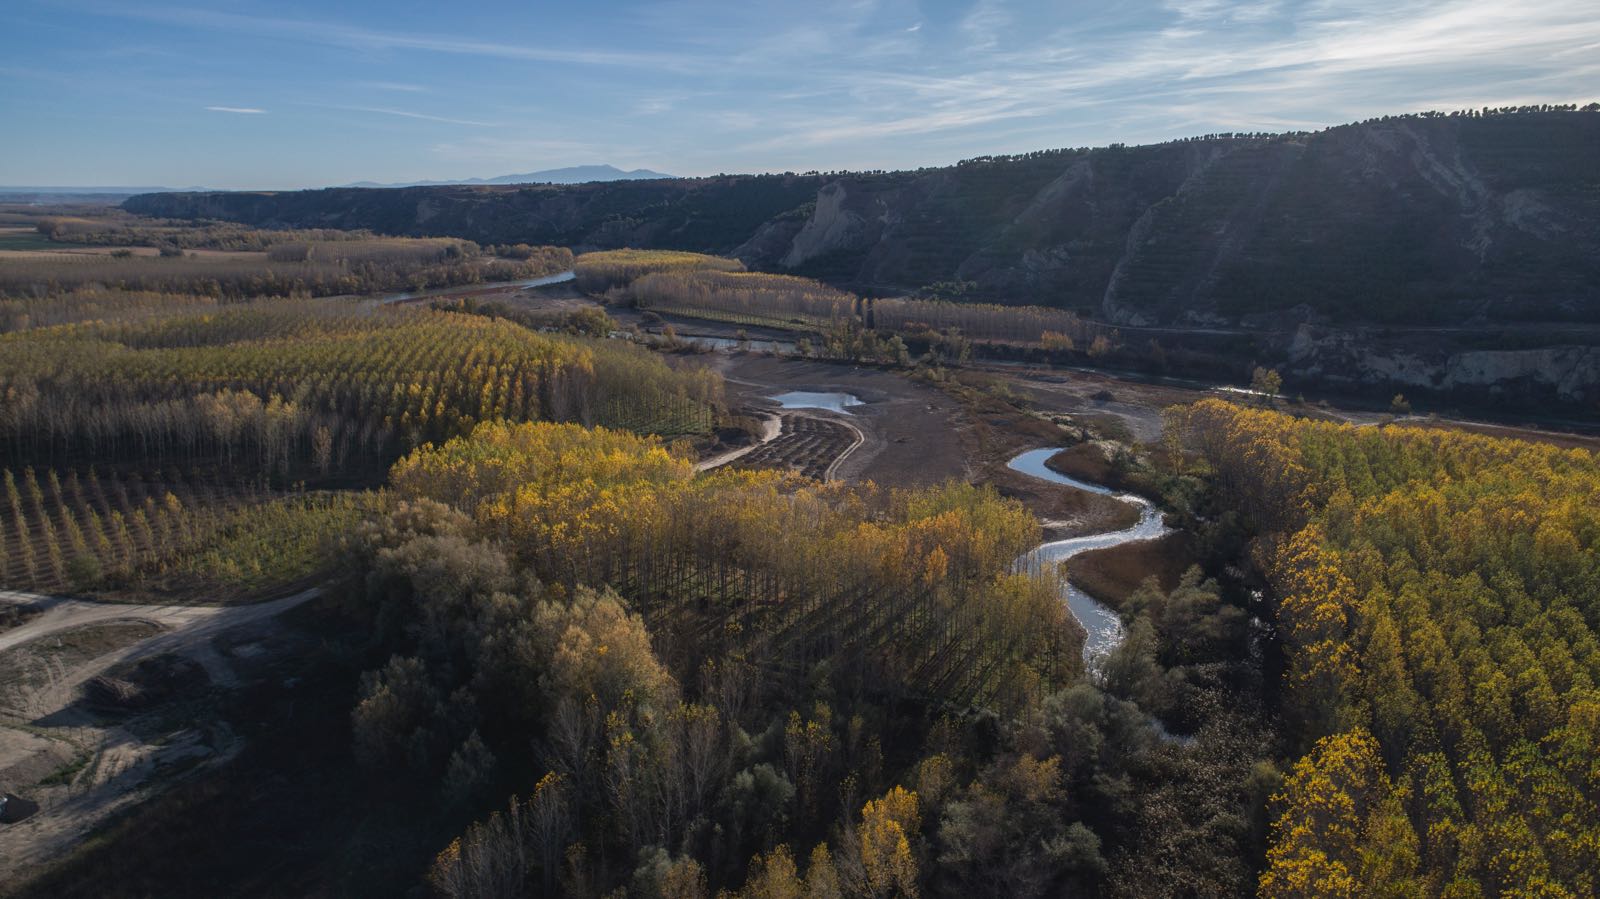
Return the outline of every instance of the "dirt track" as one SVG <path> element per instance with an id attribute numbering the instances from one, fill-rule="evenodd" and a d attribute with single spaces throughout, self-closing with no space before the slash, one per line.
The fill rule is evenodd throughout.
<path id="1" fill-rule="evenodd" d="M 43 610 L 22 625 L 0 633 L 0 653 L 53 633 L 90 624 L 120 620 L 143 620 L 162 626 L 166 632 L 134 644 L 114 654 L 95 659 L 91 664 L 102 669 L 116 663 L 168 652 L 192 655 L 218 683 L 231 683 L 232 671 L 203 643 L 223 630 L 270 619 L 319 595 L 320 588 L 312 588 L 294 595 L 251 605 L 219 606 L 131 605 L 0 591 L 0 602 L 26 603 Z"/>
<path id="2" fill-rule="evenodd" d="M 865 480 L 892 487 L 920 486 L 969 477 L 969 436 L 973 425 L 961 404 L 937 389 L 899 374 L 870 367 L 780 358 L 756 354 L 718 354 L 708 362 L 727 377 L 730 402 L 766 416 L 780 412 L 769 397 L 782 392 L 796 390 L 850 393 L 864 402 L 843 414 L 812 410 L 783 410 L 787 433 L 800 440 L 808 431 L 818 446 L 790 448 L 784 463 L 818 476 L 850 481 Z M 784 450 L 772 445 L 766 455 L 776 455 Z M 822 424 L 800 423 L 805 418 Z"/>
<path id="3" fill-rule="evenodd" d="M 221 723 L 190 721 L 177 728 L 103 719 L 78 702 L 84 683 L 125 663 L 173 653 L 198 663 L 213 685 L 229 685 L 239 680 L 234 665 L 213 640 L 224 632 L 247 632 L 258 639 L 276 627 L 275 617 L 318 596 L 318 588 L 255 605 L 206 607 L 119 604 L 0 591 L 0 604 L 26 605 L 37 612 L 17 627 L 0 632 L 0 656 L 40 676 L 0 686 L 0 786 L 41 803 L 41 811 L 25 821 L 0 827 L 0 883 L 12 872 L 45 862 L 78 841 L 109 814 L 141 800 L 156 787 L 166 768 L 228 757 L 238 743 Z M 150 622 L 161 630 L 68 665 L 51 654 L 52 639 L 128 621 Z"/>

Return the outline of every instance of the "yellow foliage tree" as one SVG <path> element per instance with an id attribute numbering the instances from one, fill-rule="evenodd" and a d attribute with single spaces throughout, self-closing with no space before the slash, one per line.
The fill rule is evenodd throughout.
<path id="1" fill-rule="evenodd" d="M 862 811 L 862 821 L 858 831 L 859 847 L 868 896 L 917 896 L 917 867 L 909 839 L 921 829 L 917 793 L 895 786 L 880 799 L 867 801 Z"/>

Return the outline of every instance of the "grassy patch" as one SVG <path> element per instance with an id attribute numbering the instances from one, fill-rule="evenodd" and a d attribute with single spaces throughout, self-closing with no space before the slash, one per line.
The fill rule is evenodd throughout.
<path id="1" fill-rule="evenodd" d="M 1170 591 L 1176 587 L 1184 571 L 1198 561 L 1192 535 L 1182 531 L 1169 534 L 1157 540 L 1134 542 L 1083 553 L 1067 562 L 1067 573 L 1072 583 L 1102 602 L 1117 609 L 1147 578 L 1155 576 L 1163 591 Z"/>
<path id="2" fill-rule="evenodd" d="M 244 601 L 282 592 L 294 586 L 315 581 L 337 562 L 337 538 L 350 530 L 371 511 L 377 495 L 364 492 L 351 493 L 317 492 L 276 499 L 235 510 L 208 538 L 144 576 L 138 587 L 197 601 L 231 602 Z"/>
<path id="3" fill-rule="evenodd" d="M 0 250 L 36 250 L 59 249 L 67 245 L 54 241 L 32 229 L 24 230 L 18 230 L 0 229 Z"/>
<path id="4" fill-rule="evenodd" d="M 1111 485 L 1115 479 L 1116 473 L 1101 447 L 1092 443 L 1082 443 L 1064 449 L 1047 459 L 1044 465 L 1054 471 L 1066 476 L 1096 484 Z"/>

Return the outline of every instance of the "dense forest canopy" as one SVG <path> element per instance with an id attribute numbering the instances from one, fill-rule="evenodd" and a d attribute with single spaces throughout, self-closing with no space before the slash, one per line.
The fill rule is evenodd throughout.
<path id="1" fill-rule="evenodd" d="M 1288 687 L 1294 732 L 1305 751 L 1277 801 L 1273 844 L 1260 888 L 1265 896 L 1445 895 L 1593 896 L 1600 839 L 1600 639 L 1600 460 L 1588 451 L 1416 428 L 1359 429 L 1206 401 L 1180 413 L 1176 420 L 1204 455 L 1225 503 L 1260 527 L 1259 555 L 1277 595 L 1277 619 L 1289 656 Z"/>
<path id="2" fill-rule="evenodd" d="M 1064 609 L 1049 573 L 1014 574 L 1013 561 L 1039 538 L 1034 516 L 988 489 L 961 484 L 887 494 L 769 472 L 719 471 L 700 475 L 656 440 L 572 425 L 485 423 L 466 436 L 408 455 L 392 471 L 391 507 L 367 525 L 355 543 L 384 665 L 368 674 L 353 719 L 358 752 L 376 772 L 440 788 L 455 801 L 513 787 L 519 796 L 448 845 L 432 865 L 431 884 L 446 895 L 590 894 L 625 885 L 630 894 L 704 896 L 721 886 L 745 896 L 954 894 L 963 891 L 1038 897 L 1081 887 L 1132 896 L 1153 888 L 1237 891 L 1249 877 L 1249 830 L 1229 832 L 1217 814 L 1245 815 L 1261 793 L 1249 778 L 1263 738 L 1238 720 L 1209 729 L 1190 748 L 1162 739 L 1138 704 L 1183 683 L 1183 662 L 1166 671 L 1155 658 L 1156 629 L 1148 621 L 1096 682 L 1083 677 L 1080 628 Z M 1192 636 L 1186 662 L 1207 667 L 1239 640 L 1238 618 L 1195 576 L 1170 598 L 1151 588 L 1141 601 L 1165 610 L 1161 632 Z M 1131 812 L 1131 783 L 1156 780 L 1167 799 L 1209 789 L 1186 810 Z M 1194 865 L 1217 841 L 1232 845 L 1229 863 Z"/>
<path id="3" fill-rule="evenodd" d="M 249 595 L 326 570 L 333 560 L 326 544 L 363 513 L 364 498 L 327 489 L 373 484 L 393 460 L 421 443 L 469 433 L 478 421 L 550 419 L 609 424 L 675 437 L 707 434 L 721 411 L 721 384 L 709 371 L 676 368 L 638 347 L 578 336 L 537 333 L 503 319 L 342 299 L 272 299 L 278 289 L 304 290 L 308 284 L 253 274 L 255 262 L 220 261 L 238 278 L 217 282 L 202 263 L 187 257 L 121 258 L 40 253 L 22 263 L 0 259 L 0 280 L 19 269 L 49 271 L 51 285 L 67 274 L 110 266 L 165 270 L 164 292 L 122 290 L 90 277 L 77 289 L 32 287 L 0 304 L 0 457 L 7 495 L 0 521 L 0 585 L 38 590 L 151 590 L 226 598 Z M 492 258 L 456 241 L 375 241 L 368 236 L 315 232 L 316 244 L 278 243 L 231 226 L 183 239 L 186 244 L 256 240 L 318 256 L 326 246 L 342 248 L 325 263 L 345 283 L 374 287 L 409 271 L 414 277 L 442 265 L 448 282 L 500 276 L 503 262 L 522 275 L 570 266 L 570 253 L 549 248 L 496 248 Z"/>

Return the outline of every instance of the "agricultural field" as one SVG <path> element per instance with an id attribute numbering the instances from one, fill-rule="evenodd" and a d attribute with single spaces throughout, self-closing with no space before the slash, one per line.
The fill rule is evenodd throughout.
<path id="1" fill-rule="evenodd" d="M 745 269 L 739 261 L 704 254 L 673 251 L 623 249 L 585 253 L 576 259 L 574 266 L 579 289 L 591 294 L 601 294 L 613 288 L 624 287 L 649 274 L 703 271 L 739 272 Z"/>
<path id="2" fill-rule="evenodd" d="M 742 468 L 792 471 L 811 479 L 823 480 L 844 454 L 861 440 L 859 431 L 848 425 L 817 416 L 787 414 L 781 417 L 781 435 L 739 459 L 735 464 Z"/>
<path id="3" fill-rule="evenodd" d="M 857 296 L 812 279 L 784 274 L 743 271 L 737 260 L 662 251 L 620 250 L 587 254 L 579 259 L 577 286 L 599 300 L 653 315 L 804 334 L 809 351 L 826 358 L 845 358 L 905 365 L 911 358 L 911 348 L 941 360 L 968 361 L 976 346 L 1009 357 L 1062 361 L 1097 360 L 1121 349 L 1121 336 L 1115 328 L 1085 320 L 1070 311 L 1034 306 L 979 304 L 913 297 L 870 298 Z"/>
<path id="4" fill-rule="evenodd" d="M 12 254 L 28 254 L 58 249 L 60 245 L 31 227 L 0 225 L 0 252 L 8 256 Z"/>
<path id="5" fill-rule="evenodd" d="M 325 230 L 263 231 L 234 225 L 152 224 L 119 212 L 90 217 L 79 215 L 36 218 L 32 234 L 11 225 L 5 234 L 14 247 L 0 246 L 0 298 L 32 298 L 84 289 L 105 289 L 199 295 L 230 301 L 269 296 L 319 296 L 427 289 L 536 278 L 571 269 L 573 255 L 564 249 L 511 246 L 484 248 L 472 242 L 438 238 L 393 238 Z"/>
<path id="6" fill-rule="evenodd" d="M 694 370 L 677 370 L 640 348 L 572 337 L 539 335 L 507 321 L 429 309 L 358 306 L 333 300 L 247 302 L 197 314 L 183 304 L 120 324 L 98 321 L 20 331 L 0 337 L 0 387 L 12 400 L 3 424 L 7 520 L 1 525 L 0 584 L 38 590 L 185 582 L 228 582 L 249 596 L 269 571 L 292 582 L 317 570 L 316 538 L 337 533 L 358 509 L 335 494 L 280 495 L 304 485 L 363 485 L 411 447 L 468 433 L 478 421 L 554 417 L 690 438 L 710 432 L 720 397 L 716 381 Z"/>

